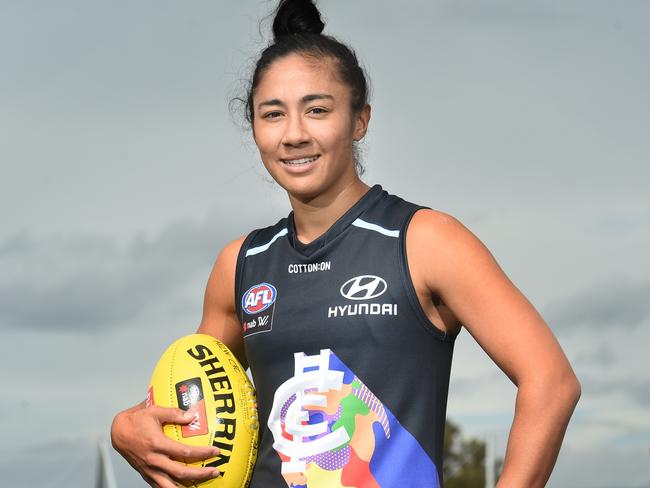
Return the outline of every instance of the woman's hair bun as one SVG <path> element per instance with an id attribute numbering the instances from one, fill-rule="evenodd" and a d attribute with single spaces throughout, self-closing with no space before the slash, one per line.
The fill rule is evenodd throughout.
<path id="1" fill-rule="evenodd" d="M 320 13 L 312 0 L 282 0 L 277 8 L 275 18 L 273 24 L 273 35 L 276 42 L 281 37 L 293 34 L 307 33 L 320 34 L 324 28 L 324 24 L 321 19 Z"/>

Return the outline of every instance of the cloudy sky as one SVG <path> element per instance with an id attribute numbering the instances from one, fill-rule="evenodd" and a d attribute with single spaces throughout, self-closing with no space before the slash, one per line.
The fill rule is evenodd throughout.
<path id="1" fill-rule="evenodd" d="M 258 22 L 275 4 L 267 1 L 0 1 L 0 370 L 6 390 L 0 401 L 0 470 L 4 483 L 47 488 L 92 486 L 98 438 L 106 438 L 114 413 L 141 400 L 157 357 L 173 339 L 194 331 L 200 320 L 204 287 L 216 254 L 227 241 L 288 214 L 288 198 L 266 177 L 251 139 L 227 103 L 241 92 L 252 61 L 266 41 L 266 24 L 260 32 Z M 395 2 L 320 0 L 327 31 L 352 44 L 371 75 L 373 118 L 364 146 L 368 184 L 380 183 L 391 192 L 456 216 L 489 247 L 505 271 L 545 317 L 565 349 L 584 387 L 549 487 L 650 487 L 650 385 L 647 348 L 650 343 L 650 136 L 649 1 L 430 1 Z M 503 454 L 514 407 L 515 388 L 465 332 L 457 340 L 448 413 L 468 435 L 489 436 Z M 120 488 L 144 486 L 116 453 L 113 457 Z"/>

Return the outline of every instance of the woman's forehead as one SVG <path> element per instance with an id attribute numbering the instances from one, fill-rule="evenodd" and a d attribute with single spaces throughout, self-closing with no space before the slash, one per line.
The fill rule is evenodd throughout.
<path id="1" fill-rule="evenodd" d="M 295 54 L 275 60 L 265 71 L 255 91 L 255 98 L 273 98 L 287 101 L 300 100 L 306 95 L 314 93 L 325 93 L 331 95 L 335 100 L 347 95 L 347 87 L 341 83 L 337 76 L 335 63 L 330 60 L 319 60 L 315 58 Z"/>

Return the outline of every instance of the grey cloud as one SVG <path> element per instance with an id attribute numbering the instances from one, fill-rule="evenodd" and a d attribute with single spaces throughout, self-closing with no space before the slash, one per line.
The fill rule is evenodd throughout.
<path id="1" fill-rule="evenodd" d="M 44 488 L 71 487 L 94 487 L 98 463 L 98 438 L 84 436 L 63 438 L 58 436 L 49 441 L 39 442 L 20 448 L 5 446 L 0 450 L 0 470 L 3 486 L 39 487 Z M 119 488 L 142 488 L 146 485 L 134 469 L 111 448 L 109 454 Z"/>
<path id="2" fill-rule="evenodd" d="M 650 407 L 650 381 L 646 380 L 644 381 L 640 381 L 634 382 L 626 387 L 629 395 L 633 398 L 641 405 L 646 407 Z"/>
<path id="3" fill-rule="evenodd" d="M 45 488 L 52 488 L 60 486 L 81 487 L 88 487 L 93 486 L 98 457 L 98 446 L 92 438 L 87 437 L 65 438 L 58 437 L 49 441 L 31 445 L 21 449 L 1 449 L 0 470 L 2 474 L 3 486 L 39 486 Z M 127 486 L 133 487 L 142 485 L 132 484 Z"/>
<path id="4" fill-rule="evenodd" d="M 648 451 L 646 445 L 631 447 L 610 444 L 610 445 L 594 447 L 579 450 L 573 449 L 569 446 L 563 446 L 553 473 L 547 485 L 550 488 L 565 488 L 569 486 L 574 488 L 611 487 L 645 487 L 650 486 L 650 470 L 648 470 Z"/>
<path id="5" fill-rule="evenodd" d="M 626 279 L 618 278 L 610 281 L 584 290 L 564 299 L 552 303 L 545 307 L 544 315 L 551 327 L 557 330 L 572 329 L 581 326 L 585 326 L 601 330 L 613 328 L 630 328 L 639 326 L 644 320 L 650 317 L 650 282 L 633 282 Z"/>
<path id="6" fill-rule="evenodd" d="M 197 222 L 183 220 L 170 223 L 155 237 L 137 236 L 126 246 L 120 247 L 116 241 L 108 236 L 96 235 L 77 235 L 37 237 L 25 232 L 13 236 L 0 245 L 0 323 L 13 328 L 53 329 L 89 331 L 115 326 L 135 318 L 148 307 L 169 299 L 180 288 L 201 273 L 206 280 L 219 249 L 227 240 L 235 238 L 240 232 L 232 222 Z"/>
<path id="7" fill-rule="evenodd" d="M 447 2 L 443 2 L 441 8 L 444 13 L 451 17 L 455 17 L 483 22 L 488 21 L 497 21 L 501 23 L 509 23 L 515 21 L 547 22 L 573 18 L 576 14 L 576 9 L 568 5 L 556 3 L 524 3 L 517 1 L 506 1 L 482 3 L 453 0 Z"/>
<path id="8" fill-rule="evenodd" d="M 454 397 L 458 396 L 465 397 L 473 397 L 479 389 L 488 384 L 493 384 L 497 381 L 501 380 L 506 377 L 499 371 L 497 372 L 491 372 L 487 374 L 483 374 L 478 377 L 466 377 L 458 378 L 452 374 L 449 392 L 450 397 Z"/>
<path id="9" fill-rule="evenodd" d="M 583 395 L 598 396 L 605 396 L 620 393 L 630 398 L 643 407 L 650 407 L 650 379 L 634 379 L 630 378 L 612 379 L 603 379 L 588 376 L 581 378 L 582 390 Z"/>
<path id="10" fill-rule="evenodd" d="M 612 212 L 602 215 L 597 215 L 594 220 L 589 229 L 598 234 L 608 234 L 618 236 L 622 234 L 641 233 L 645 232 L 650 226 L 650 210 L 636 206 L 617 212 Z"/>
<path id="11" fill-rule="evenodd" d="M 576 357 L 576 363 L 592 364 L 596 364 L 599 366 L 610 366 L 616 361 L 616 357 L 612 348 L 606 345 L 602 344 L 599 347 L 579 353 Z"/>

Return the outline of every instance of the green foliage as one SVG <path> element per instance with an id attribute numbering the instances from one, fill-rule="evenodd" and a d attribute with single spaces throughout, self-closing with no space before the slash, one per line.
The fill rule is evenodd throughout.
<path id="1" fill-rule="evenodd" d="M 484 441 L 475 438 L 463 439 L 461 435 L 461 428 L 447 418 L 444 439 L 444 452 L 443 479 L 445 488 L 485 488 L 485 466 L 486 446 Z M 499 458 L 495 463 L 498 469 L 503 462 Z M 501 470 L 497 469 L 497 473 Z"/>

